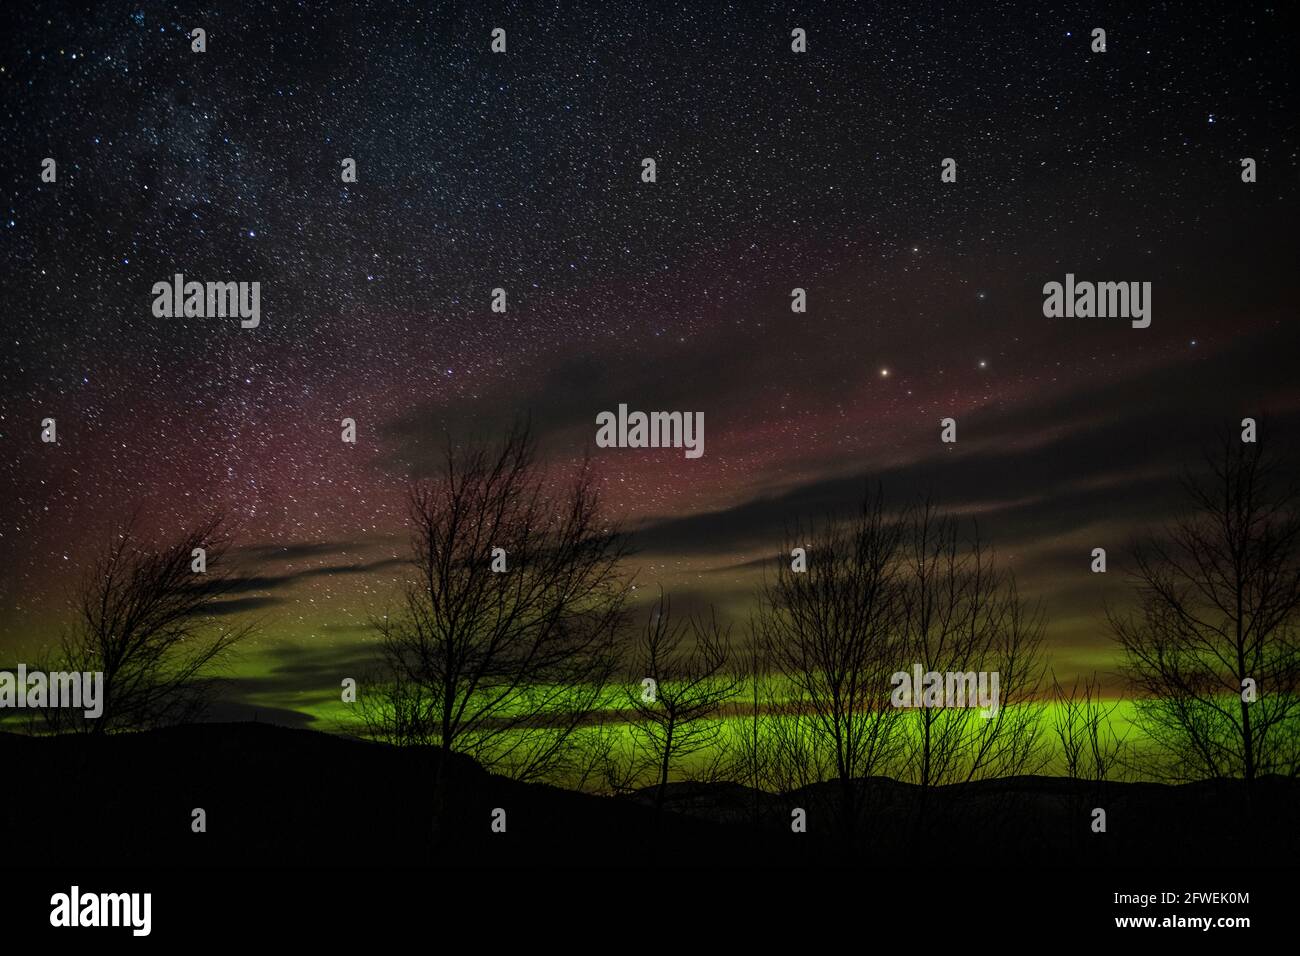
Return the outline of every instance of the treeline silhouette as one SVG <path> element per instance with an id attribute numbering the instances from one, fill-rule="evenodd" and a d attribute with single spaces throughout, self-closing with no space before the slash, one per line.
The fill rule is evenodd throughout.
<path id="1" fill-rule="evenodd" d="M 283 746 L 306 748 L 271 767 L 260 766 L 261 729 L 177 727 L 201 714 L 221 662 L 256 626 L 230 627 L 213 611 L 240 581 L 224 562 L 230 542 L 221 517 L 208 519 L 168 546 L 150 549 L 127 526 L 79 585 L 79 617 L 44 667 L 105 672 L 105 711 L 99 722 L 50 710 L 33 716 L 29 730 L 111 740 L 4 740 L 28 761 L 64 760 L 121 791 L 110 762 L 137 750 L 172 774 L 172 790 L 236 799 L 180 751 L 209 743 L 251 758 L 236 780 L 267 774 L 311 794 L 339 785 L 357 795 L 354 810 L 326 799 L 331 815 L 361 814 L 344 828 L 373 840 L 397 818 L 421 861 L 458 858 L 465 848 L 522 862 L 523 831 L 558 853 L 537 828 L 567 828 L 577 847 L 599 848 L 572 828 L 580 818 L 636 833 L 633 844 L 651 855 L 725 853 L 776 861 L 874 859 L 956 839 L 1047 859 L 1056 852 L 1101 862 L 1158 850 L 1201 858 L 1207 846 L 1167 839 L 1182 825 L 1204 833 L 1206 845 L 1246 839 L 1281 852 L 1276 827 L 1292 818 L 1300 760 L 1300 647 L 1295 626 L 1300 597 L 1300 527 L 1293 474 L 1256 444 L 1225 435 L 1201 472 L 1186 476 L 1186 513 L 1133 546 L 1133 607 L 1107 612 L 1135 696 L 1140 742 L 1118 727 L 1095 673 L 1065 686 L 1045 670 L 1043 608 L 1025 600 L 973 522 L 963 522 L 927 499 L 891 511 L 880 488 L 867 487 L 855 512 L 797 521 L 762 578 L 743 642 L 709 610 L 681 617 L 663 592 L 646 612 L 631 609 L 630 538 L 608 517 L 587 462 L 565 477 L 543 467 L 530 428 L 516 424 L 497 445 L 449 446 L 440 473 L 408 490 L 411 577 L 396 606 L 374 619 L 380 648 L 353 704 L 355 743 L 288 734 Z M 900 706 L 894 673 L 996 674 L 997 706 Z M 511 851 L 490 843 L 489 810 L 504 809 Z M 321 756 L 331 747 L 347 753 L 335 785 Z M 1034 777 L 1054 754 L 1066 779 Z M 298 805 L 290 791 L 275 802 L 281 812 Z M 200 548 L 211 566 L 193 574 Z M 608 796 L 563 793 L 547 783 Z M 125 730 L 155 731 L 119 741 Z"/>

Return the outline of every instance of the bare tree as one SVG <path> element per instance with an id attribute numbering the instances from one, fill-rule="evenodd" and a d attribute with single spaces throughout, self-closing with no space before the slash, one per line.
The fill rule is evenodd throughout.
<path id="1" fill-rule="evenodd" d="M 1039 742 L 1038 710 L 1031 705 L 1039 690 L 1044 669 L 1040 654 L 1043 626 L 1041 613 L 1020 599 L 1013 576 L 997 569 L 991 552 L 981 543 L 977 527 L 969 541 L 962 541 L 958 521 L 926 501 L 908 514 L 906 543 L 899 580 L 904 668 L 918 663 L 923 673 L 937 672 L 943 677 L 946 693 L 951 675 L 988 676 L 990 690 L 994 674 L 998 681 L 997 708 L 976 708 L 970 699 L 927 706 L 919 688 L 912 688 L 914 699 L 907 742 L 909 775 L 922 787 L 922 810 L 928 790 L 938 785 L 1022 773 L 1033 758 Z M 970 681 L 951 680 L 964 694 Z"/>
<path id="2" fill-rule="evenodd" d="M 233 647 L 255 630 L 255 625 L 228 626 L 220 603 L 234 591 L 242 579 L 224 562 L 231 542 L 220 515 L 198 523 L 169 544 L 154 547 L 140 537 L 137 518 L 129 520 L 84 576 L 77 592 L 77 616 L 48 667 L 103 674 L 103 711 L 98 719 L 85 719 L 79 712 L 48 710 L 44 716 L 50 729 L 95 733 L 146 728 L 196 719 L 208 704 L 215 668 L 227 659 Z M 196 549 L 204 549 L 206 570 L 195 571 Z"/>
<path id="3" fill-rule="evenodd" d="M 815 781 L 805 776 L 792 783 L 795 774 L 789 773 L 779 739 L 780 722 L 789 718 L 779 712 L 779 691 L 775 685 L 777 681 L 769 672 L 761 641 L 758 637 L 755 622 L 750 620 L 747 655 L 748 713 L 744 714 L 731 746 L 729 757 L 729 774 L 731 779 L 745 782 L 753 793 L 751 824 L 757 829 L 761 821 L 762 791 L 785 793 Z M 826 779 L 828 774 L 824 771 L 814 775 L 817 782 Z"/>
<path id="4" fill-rule="evenodd" d="M 1101 686 L 1095 674 L 1084 678 L 1076 677 L 1068 691 L 1053 675 L 1053 693 L 1054 699 L 1053 726 L 1064 761 L 1066 776 L 1072 779 L 1084 779 L 1099 783 L 1111 777 L 1116 768 L 1123 765 L 1126 746 L 1126 736 L 1115 732 L 1111 718 L 1119 706 L 1119 701 L 1108 703 L 1101 697 Z"/>
<path id="5" fill-rule="evenodd" d="M 885 517 L 881 493 L 865 495 L 859 512 L 848 520 L 829 520 L 819 529 L 796 529 L 787 539 L 786 555 L 796 547 L 805 547 L 807 571 L 795 571 L 782 555 L 781 572 L 764 582 L 754 625 L 766 657 L 785 684 L 787 718 L 771 725 L 780 745 L 780 764 L 803 774 L 827 763 L 839 789 L 838 812 L 846 846 L 852 846 L 862 808 L 859 781 L 887 765 L 897 752 L 896 728 L 900 712 L 890 705 L 890 677 L 900 650 L 896 628 L 899 526 Z"/>
<path id="6" fill-rule="evenodd" d="M 768 671 L 761 641 L 755 638 L 751 643 L 747 701 L 748 712 L 731 742 L 730 765 L 732 779 L 747 782 L 753 790 L 786 794 L 838 778 L 832 748 L 825 747 L 810 708 L 797 689 L 778 671 Z"/>
<path id="7" fill-rule="evenodd" d="M 711 751 L 713 767 L 725 760 L 723 730 L 719 717 L 724 706 L 737 695 L 743 681 L 730 670 L 730 627 L 721 627 L 711 609 L 707 617 L 693 615 L 685 620 L 672 620 L 670 601 L 662 593 L 636 643 L 634 668 L 642 681 L 629 687 L 628 702 L 636 718 L 630 724 L 635 741 L 652 760 L 656 785 L 654 804 L 657 821 L 661 816 L 670 775 L 683 759 Z"/>
<path id="8" fill-rule="evenodd" d="M 356 700 L 352 706 L 352 717 L 364 737 L 398 746 L 428 745 L 435 742 L 433 729 L 436 725 L 432 695 L 428 689 L 400 672 L 392 672 L 380 667 L 371 669 L 360 681 Z M 352 724 L 340 722 L 339 727 L 342 731 Z"/>
<path id="9" fill-rule="evenodd" d="M 1154 741 L 1159 759 L 1153 768 L 1176 780 L 1237 777 L 1253 782 L 1260 774 L 1300 774 L 1300 650 L 1296 630 L 1300 593 L 1300 521 L 1294 477 L 1259 444 L 1240 442 L 1234 434 L 1224 434 L 1214 453 L 1206 455 L 1206 474 L 1186 476 L 1182 482 L 1191 507 L 1160 535 L 1149 537 L 1135 547 L 1131 577 L 1137 597 L 1135 610 L 1108 612 L 1111 628 L 1125 655 L 1125 672 L 1142 695 L 1136 700 L 1140 725 Z"/>
<path id="10" fill-rule="evenodd" d="M 409 496 L 414 576 L 396 613 L 379 618 L 382 668 L 393 706 L 393 729 L 402 740 L 435 743 L 448 751 L 466 753 L 495 770 L 527 780 L 562 771 L 571 751 L 565 744 L 603 700 L 618 663 L 617 644 L 627 587 L 618 567 L 626 552 L 625 538 L 602 516 L 599 498 L 585 465 L 567 486 L 552 483 L 539 464 L 528 426 L 515 426 L 498 447 L 448 448 L 442 472 L 434 479 L 413 484 Z M 435 782 L 435 815 L 445 789 L 441 760 Z"/>

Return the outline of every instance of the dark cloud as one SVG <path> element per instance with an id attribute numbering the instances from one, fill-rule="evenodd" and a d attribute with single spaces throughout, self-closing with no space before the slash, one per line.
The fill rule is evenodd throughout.
<path id="1" fill-rule="evenodd" d="M 942 506 L 976 514 L 995 543 L 1050 538 L 1099 521 L 1126 523 L 1135 535 L 1147 524 L 1168 517 L 1180 504 L 1180 474 L 1202 467 L 1204 450 L 1221 430 L 1238 431 L 1242 416 L 1258 417 L 1268 441 L 1277 448 L 1300 427 L 1300 405 L 1273 408 L 1289 386 L 1300 334 L 1290 325 L 1270 331 L 1263 351 L 1256 342 L 1238 342 L 1205 359 L 1198 372 L 1210 386 L 1190 391 L 1185 388 L 1186 366 L 1172 363 L 1112 382 L 1096 381 L 1048 400 L 1004 409 L 983 409 L 958 420 L 958 442 L 949 453 L 938 441 L 938 416 L 925 424 L 935 451 L 908 464 L 865 471 L 857 475 L 810 481 L 780 495 L 751 500 L 720 511 L 650 521 L 636 531 L 638 547 L 650 553 L 711 554 L 743 553 L 757 547 L 779 548 L 784 530 L 798 520 L 818 519 L 852 508 L 866 489 L 879 481 L 891 506 L 901 507 L 929 494 Z M 1258 404 L 1239 396 L 1227 412 L 1215 381 L 1235 381 L 1247 364 Z M 758 559 L 725 566 L 744 567 L 763 562 Z"/>
<path id="2" fill-rule="evenodd" d="M 335 577 L 364 575 L 380 570 L 407 565 L 410 561 L 400 558 L 389 558 L 370 562 L 313 568 L 277 575 L 248 575 L 232 580 L 226 588 L 231 593 L 272 590 L 283 588 L 301 581 L 321 577 Z"/>
<path id="3" fill-rule="evenodd" d="M 228 616 L 277 606 L 284 603 L 283 599 L 271 597 L 250 597 L 230 600 L 224 600 L 207 606 L 203 611 L 204 615 Z"/>
<path id="4" fill-rule="evenodd" d="M 232 555 L 242 555 L 258 561 L 283 560 L 292 560 L 356 550 L 358 541 L 336 540 L 336 541 L 245 544 L 231 549 Z"/>
<path id="5" fill-rule="evenodd" d="M 224 723 L 235 722 L 260 722 L 289 727 L 304 728 L 313 727 L 317 722 L 313 716 L 289 708 L 270 706 L 223 698 L 212 703 L 204 714 L 203 719 L 210 722 Z"/>

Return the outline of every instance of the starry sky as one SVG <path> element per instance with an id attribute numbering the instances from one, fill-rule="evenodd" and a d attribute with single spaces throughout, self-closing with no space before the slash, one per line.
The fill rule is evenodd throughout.
<path id="1" fill-rule="evenodd" d="M 564 467 L 590 449 L 610 506 L 635 533 L 638 585 L 744 617 L 761 567 L 793 519 L 851 505 L 869 477 L 900 505 L 926 493 L 972 519 L 1048 615 L 1050 660 L 1059 673 L 1108 667 L 1114 657 L 1101 622 L 1104 603 L 1124 601 L 1122 548 L 1177 505 L 1176 481 L 1217 426 L 1261 415 L 1284 446 L 1295 433 L 1297 143 L 1294 59 L 1278 4 L 842 3 L 627 3 L 610 0 L 541 13 L 542 4 L 177 4 L 23 4 L 0 40 L 5 318 L 0 363 L 0 662 L 22 659 L 58 633 L 74 577 L 124 514 L 139 507 L 148 530 L 170 534 L 212 506 L 228 510 L 241 530 L 237 558 L 251 578 L 226 610 L 264 623 L 238 667 L 237 704 L 295 721 L 371 650 L 368 618 L 394 598 L 404 573 L 403 488 L 434 468 L 443 434 L 491 435 L 517 415 L 531 415 L 549 461 Z M 618 407 L 704 412 L 705 456 L 688 461 L 679 450 L 594 449 L 595 414 Z M 1042 286 L 1070 272 L 1081 279 L 1152 282 L 1152 323 L 1043 317 Z M 220 318 L 154 318 L 151 287 L 181 272 L 189 279 L 261 282 L 261 326 Z M 1111 574 L 1090 574 L 1089 552 L 1110 551 Z M 939 442 L 939 419 L 958 419 L 957 444 Z M 56 418 L 59 443 L 40 443 L 42 418 Z M 1257 160 L 1258 182 L 1241 182 L 1240 158 Z M 790 51 L 792 28 L 807 29 L 808 53 Z M 958 160 L 957 183 L 939 181 L 944 157 Z M 357 444 L 339 441 L 343 417 L 357 421 Z M 506 29 L 507 52 L 489 51 L 492 28 Z M 641 182 L 642 158 L 656 159 L 658 182 Z M 807 313 L 791 313 L 794 287 L 807 289 Z M 190 50 L 192 28 L 207 30 L 207 53 Z M 1092 28 L 1106 29 L 1107 52 L 1090 51 Z M 356 159 L 358 182 L 341 182 L 342 159 Z M 507 289 L 507 313 L 489 309 L 495 287 Z M 43 158 L 57 160 L 57 182 L 40 181 Z"/>

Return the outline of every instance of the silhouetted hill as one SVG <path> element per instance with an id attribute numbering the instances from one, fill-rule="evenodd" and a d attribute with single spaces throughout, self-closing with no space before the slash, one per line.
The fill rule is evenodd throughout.
<path id="1" fill-rule="evenodd" d="M 1259 779 L 1251 796 L 1243 780 L 1207 781 L 1175 786 L 1156 783 L 1092 782 L 1040 776 L 1022 776 L 935 787 L 927 793 L 915 785 L 881 777 L 858 781 L 858 794 L 865 813 L 856 838 L 856 858 L 868 863 L 925 865 L 931 853 L 1004 864 L 1108 866 L 1295 866 L 1300 864 L 1300 781 L 1275 776 Z M 841 794 L 838 783 L 821 783 L 780 796 L 734 784 L 670 784 L 666 804 L 678 813 L 741 825 L 757 820 L 762 828 L 788 830 L 792 807 L 803 807 L 808 813 L 810 834 L 835 819 Z M 847 856 L 843 840 L 833 840 L 833 848 L 821 846 L 812 852 L 832 851 L 831 860 Z M 1095 809 L 1105 810 L 1105 833 L 1093 832 Z"/>
<path id="2" fill-rule="evenodd" d="M 81 737 L 32 738 L 0 733 L 0 763 L 13 773 L 0 801 L 0 835 L 12 857 L 39 864 L 239 866 L 605 864 L 644 863 L 652 845 L 654 812 L 644 807 L 489 774 L 470 758 L 451 755 L 447 838 L 436 852 L 432 846 L 431 798 L 439 748 L 398 748 L 311 731 L 247 723 L 194 725 L 97 739 Z M 665 819 L 659 853 L 696 862 L 794 861 L 805 848 L 697 818 L 670 815 Z M 191 832 L 191 812 L 197 807 L 206 810 L 207 832 Z M 506 833 L 491 832 L 492 810 L 506 810 Z"/>
<path id="3" fill-rule="evenodd" d="M 437 865 L 801 864 L 843 861 L 855 854 L 833 831 L 838 788 L 823 784 L 781 797 L 733 784 L 674 784 L 657 841 L 652 807 L 646 794 L 607 799 L 491 775 L 469 758 L 452 755 L 446 837 L 435 849 L 431 813 L 434 773 L 443 755 L 437 748 L 397 748 L 311 731 L 249 723 L 196 725 L 104 738 L 31 738 L 0 733 L 0 763 L 9 778 L 0 798 L 0 834 L 10 858 L 28 865 L 256 866 Z M 1212 863 L 1294 865 L 1300 845 L 1300 782 L 1275 778 L 1261 781 L 1251 803 L 1241 782 L 1172 787 L 1155 784 L 1090 784 L 1053 778 L 1024 777 L 937 788 L 925 796 L 914 786 L 879 777 L 859 783 L 867 811 L 857 858 L 869 863 L 923 864 L 931 851 L 976 862 L 1072 865 Z M 792 834 L 789 815 L 796 806 L 808 812 L 808 833 Z M 1107 811 L 1107 833 L 1091 832 L 1093 807 Z M 191 832 L 193 809 L 206 810 L 207 833 Z M 506 810 L 506 833 L 491 832 L 495 808 Z"/>

